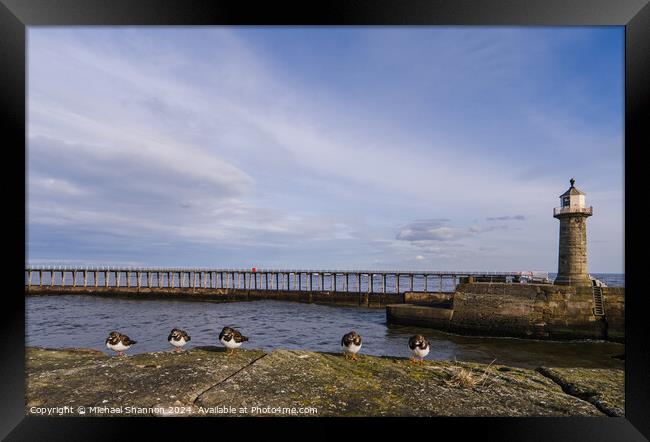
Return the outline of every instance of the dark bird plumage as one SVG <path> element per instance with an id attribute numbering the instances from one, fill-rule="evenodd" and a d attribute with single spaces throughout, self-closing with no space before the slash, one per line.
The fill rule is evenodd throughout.
<path id="1" fill-rule="evenodd" d="M 234 354 L 234 349 L 240 347 L 244 342 L 249 340 L 248 337 L 244 336 L 238 331 L 230 327 L 224 327 L 221 332 L 219 336 L 220 341 L 228 350 L 229 356 Z"/>
<path id="2" fill-rule="evenodd" d="M 117 352 L 118 356 L 123 355 L 123 351 L 129 348 L 133 345 L 137 343 L 137 341 L 131 339 L 126 335 L 120 333 L 116 331 L 112 331 L 109 335 L 105 342 L 107 347 Z"/>
<path id="3" fill-rule="evenodd" d="M 361 345 L 362 341 L 361 337 L 357 332 L 353 331 L 351 331 L 343 336 L 341 341 L 341 345 L 345 347 L 350 347 L 353 343 L 356 347 L 357 346 Z"/>
<path id="4" fill-rule="evenodd" d="M 344 355 L 347 359 L 349 356 L 354 360 L 356 360 L 356 354 L 360 349 L 362 344 L 362 340 L 360 335 L 356 331 L 352 331 L 342 336 L 341 344 L 344 348 Z"/>
<path id="5" fill-rule="evenodd" d="M 173 328 L 168 337 L 168 342 L 173 346 L 175 352 L 180 352 L 182 347 L 192 339 L 187 332 L 181 329 Z"/>
<path id="6" fill-rule="evenodd" d="M 430 349 L 430 345 L 428 341 L 424 336 L 420 335 L 413 335 L 409 340 L 408 345 L 410 349 L 412 354 L 411 359 L 412 362 L 417 362 L 416 358 L 419 357 L 420 359 L 420 363 L 423 363 L 424 357 L 429 353 Z"/>
<path id="7" fill-rule="evenodd" d="M 429 342 L 428 341 L 424 336 L 420 335 L 414 335 L 416 336 L 412 336 L 409 340 L 409 348 L 412 350 L 416 350 L 414 349 L 418 348 L 422 350 L 426 350 L 429 346 Z"/>
<path id="8" fill-rule="evenodd" d="M 106 344 L 116 345 L 121 342 L 124 346 L 129 346 L 137 343 L 137 341 L 130 339 L 128 336 L 115 331 L 114 331 L 109 334 L 109 336 L 106 340 Z"/>
<path id="9" fill-rule="evenodd" d="M 228 342 L 232 339 L 237 343 L 242 343 L 249 340 L 249 338 L 244 336 L 238 331 L 230 327 L 224 327 L 221 332 L 219 336 L 219 340 L 224 340 Z"/>
<path id="10" fill-rule="evenodd" d="M 179 341 L 183 338 L 186 342 L 190 342 L 191 338 L 187 332 L 181 329 L 173 328 L 168 337 L 168 341 Z"/>

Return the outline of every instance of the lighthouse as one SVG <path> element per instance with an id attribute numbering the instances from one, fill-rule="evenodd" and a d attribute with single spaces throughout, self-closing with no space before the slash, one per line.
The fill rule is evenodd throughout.
<path id="1" fill-rule="evenodd" d="M 587 247 L 586 226 L 587 218 L 593 215 L 593 207 L 585 207 L 585 193 L 575 188 L 575 178 L 570 180 L 571 187 L 560 196 L 561 206 L 554 208 L 553 216 L 560 220 L 558 272 L 554 284 L 559 285 L 584 286 L 591 286 L 591 281 L 588 273 L 587 258 Z"/>

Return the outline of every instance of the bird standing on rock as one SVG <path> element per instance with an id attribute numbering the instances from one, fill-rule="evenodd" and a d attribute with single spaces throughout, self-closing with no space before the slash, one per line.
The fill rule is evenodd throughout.
<path id="1" fill-rule="evenodd" d="M 137 343 L 137 341 L 132 340 L 127 336 L 116 331 L 112 331 L 106 340 L 106 344 L 107 348 L 117 352 L 117 356 L 124 356 L 124 350 L 129 349 L 132 345 Z"/>
<path id="2" fill-rule="evenodd" d="M 182 347 L 191 340 L 191 338 L 186 331 L 180 329 L 174 328 L 170 333 L 168 337 L 168 341 L 174 348 L 173 352 L 180 352 Z"/>
<path id="3" fill-rule="evenodd" d="M 428 341 L 424 336 L 420 335 L 413 335 L 409 340 L 408 345 L 411 351 L 411 355 L 410 362 L 417 363 L 418 356 L 420 359 L 419 363 L 422 364 L 425 356 L 429 353 L 430 349 L 430 345 Z"/>
<path id="4" fill-rule="evenodd" d="M 360 335 L 356 331 L 351 331 L 343 336 L 341 341 L 341 345 L 343 348 L 344 355 L 346 359 L 350 357 L 354 360 L 358 359 L 356 355 L 360 349 L 362 344 L 362 340 Z"/>
<path id="5" fill-rule="evenodd" d="M 231 356 L 234 352 L 234 349 L 240 347 L 242 343 L 249 340 L 249 338 L 244 336 L 238 331 L 230 327 L 224 327 L 219 335 L 219 339 L 222 344 L 229 350 L 227 355 Z"/>

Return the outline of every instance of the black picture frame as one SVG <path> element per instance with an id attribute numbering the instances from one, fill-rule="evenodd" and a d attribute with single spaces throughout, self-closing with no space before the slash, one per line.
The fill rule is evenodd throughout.
<path id="1" fill-rule="evenodd" d="M 12 342 L 5 350 L 0 368 L 3 410 L 0 422 L 0 435 L 8 440 L 89 440 L 124 437 L 125 418 L 48 418 L 26 417 L 24 411 L 25 390 L 24 341 L 25 319 L 24 297 L 17 296 L 24 288 L 25 238 L 25 192 L 20 192 L 18 183 L 25 179 L 26 55 L 26 26 L 128 25 L 491 25 L 543 26 L 562 25 L 625 26 L 625 251 L 627 304 L 626 309 L 626 353 L 625 418 L 487 418 L 379 419 L 260 419 L 244 418 L 228 421 L 229 426 L 215 425 L 214 418 L 182 419 L 127 418 L 129 427 L 152 424 L 168 436 L 178 431 L 186 436 L 189 429 L 204 429 L 215 437 L 224 437 L 226 432 L 280 428 L 298 432 L 307 424 L 321 434 L 361 426 L 381 430 L 432 432 L 436 437 L 450 431 L 455 439 L 473 433 L 485 440 L 588 440 L 592 441 L 643 440 L 650 437 L 649 400 L 650 350 L 645 341 L 649 334 L 641 287 L 640 257 L 635 260 L 635 253 L 644 250 L 640 241 L 631 241 L 644 235 L 633 224 L 642 203 L 637 196 L 642 185 L 642 162 L 637 158 L 650 144 L 650 124 L 641 116 L 648 114 L 650 75 L 650 6 L 647 0 L 439 0 L 432 1 L 346 0 L 314 2 L 263 2 L 210 0 L 188 1 L 166 0 L 0 0 L 0 110 L 5 124 L 4 176 L 8 176 L 4 201 L 5 219 L 14 229 L 5 228 L 5 238 L 10 240 L 6 270 L 11 275 L 3 297 L 2 336 Z"/>

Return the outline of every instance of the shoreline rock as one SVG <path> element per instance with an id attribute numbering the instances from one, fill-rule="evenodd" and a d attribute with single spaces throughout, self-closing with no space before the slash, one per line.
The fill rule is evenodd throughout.
<path id="1" fill-rule="evenodd" d="M 614 369 L 553 368 L 546 367 L 535 370 L 496 365 L 442 361 L 427 361 L 422 365 L 415 365 L 403 358 L 361 355 L 357 362 L 344 359 L 340 354 L 287 350 L 276 350 L 268 353 L 258 350 L 237 350 L 233 356 L 227 356 L 222 347 L 195 347 L 180 353 L 162 352 L 144 353 L 123 357 L 111 357 L 97 350 L 81 349 L 51 349 L 28 347 L 26 351 L 26 412 L 30 415 L 42 414 L 59 406 L 59 415 L 121 416 L 125 415 L 184 416 L 532 416 L 596 416 L 617 415 L 624 412 L 623 371 Z"/>

